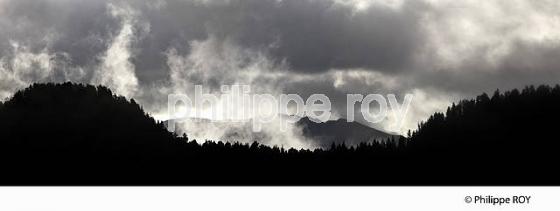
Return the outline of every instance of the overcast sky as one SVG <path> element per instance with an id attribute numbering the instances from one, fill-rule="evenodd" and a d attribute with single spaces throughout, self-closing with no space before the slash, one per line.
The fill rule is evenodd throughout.
<path id="1" fill-rule="evenodd" d="M 411 93 L 414 97 L 403 130 L 414 129 L 418 121 L 460 99 L 499 89 L 521 88 L 530 84 L 554 84 L 560 82 L 560 1 L 554 0 L 439 1 L 435 0 L 207 0 L 139 0 L 121 1 L 99 0 L 0 0 L 0 98 L 5 99 L 15 91 L 35 82 L 70 81 L 107 85 L 119 94 L 137 99 L 147 111 L 162 119 L 167 107 L 167 93 L 191 93 L 193 84 L 201 84 L 218 92 L 221 84 L 250 84 L 255 91 L 274 93 L 297 93 L 305 97 L 314 93 L 327 94 L 333 104 L 335 117 L 345 117 L 346 94 L 395 93 L 401 102 L 404 94 Z"/>

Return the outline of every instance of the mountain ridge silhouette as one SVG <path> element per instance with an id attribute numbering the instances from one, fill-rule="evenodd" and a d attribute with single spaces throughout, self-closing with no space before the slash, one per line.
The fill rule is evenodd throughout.
<path id="1" fill-rule="evenodd" d="M 390 134 L 380 130 L 362 124 L 357 122 L 349 122 L 345 119 L 341 118 L 336 120 L 331 120 L 324 122 L 315 122 L 307 117 L 302 117 L 296 124 L 302 127 L 304 136 L 317 140 L 321 147 L 329 147 L 332 143 L 337 144 L 341 144 L 343 143 L 349 146 L 356 146 L 362 143 L 370 143 L 376 141 L 384 141 L 391 138 L 398 139 L 402 136 Z"/>
<path id="2" fill-rule="evenodd" d="M 356 146 L 362 143 L 371 143 L 377 141 L 386 141 L 392 138 L 396 140 L 400 138 L 400 135 L 392 134 L 362 124 L 357 122 L 349 122 L 345 119 L 341 118 L 337 120 L 330 120 L 323 122 L 317 120 L 313 121 L 308 116 L 299 117 L 298 122 L 292 123 L 298 126 L 309 145 L 317 147 L 327 148 L 333 144 L 345 144 L 348 146 Z M 236 128 L 231 125 L 235 123 L 213 121 L 209 119 L 195 118 L 187 118 L 177 121 L 174 133 L 181 134 L 185 133 L 189 135 L 189 131 L 182 129 L 182 125 L 186 122 L 197 125 L 201 128 L 227 128 L 228 132 L 221 137 L 220 140 L 238 140 L 244 137 L 251 137 L 243 142 L 252 141 L 266 141 L 268 134 L 261 132 L 252 132 L 251 128 L 250 119 L 236 124 Z M 168 126 L 169 120 L 163 121 L 164 125 Z M 248 130 L 250 134 L 237 135 L 240 133 L 247 133 Z M 244 128 L 241 125 L 248 128 Z"/>
<path id="3" fill-rule="evenodd" d="M 286 149 L 257 143 L 247 144 L 235 142 L 209 141 L 199 143 L 184 136 L 177 136 L 166 129 L 164 123 L 153 120 L 135 101 L 116 95 L 106 87 L 80 84 L 65 83 L 61 84 L 36 84 L 15 93 L 13 97 L 0 104 L 0 163 L 4 173 L 0 175 L 0 185 L 559 185 L 560 174 L 554 169 L 560 159 L 557 152 L 560 144 L 554 132 L 558 126 L 557 121 L 560 117 L 560 86 L 529 86 L 520 91 L 495 92 L 491 98 L 486 94 L 451 105 L 445 113 L 435 113 L 406 138 L 402 136 L 387 142 L 361 143 L 356 146 L 332 143 L 327 149 Z M 546 133 L 537 133 L 533 131 L 550 131 Z"/>

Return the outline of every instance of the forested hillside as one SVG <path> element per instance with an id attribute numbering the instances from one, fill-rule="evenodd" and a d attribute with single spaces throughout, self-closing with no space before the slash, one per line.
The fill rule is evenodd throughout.
<path id="1" fill-rule="evenodd" d="M 554 134 L 560 112 L 560 87 L 528 87 L 521 91 L 514 90 L 503 93 L 495 92 L 491 98 L 484 94 L 472 100 L 465 100 L 451 106 L 445 114 L 437 113 L 424 122 L 407 138 L 382 142 L 365 143 L 350 147 L 342 144 L 314 150 L 299 149 L 286 149 L 274 146 L 213 141 L 202 142 L 188 139 L 188 135 L 177 135 L 167 131 L 163 124 L 148 116 L 136 102 L 115 95 L 106 87 L 66 83 L 62 84 L 36 84 L 18 92 L 11 98 L 0 105 L 0 163 L 3 167 L 0 184 L 9 185 L 371 185 L 496 185 L 512 184 L 521 185 L 559 184 L 554 168 L 558 160 L 557 151 L 558 141 Z"/>

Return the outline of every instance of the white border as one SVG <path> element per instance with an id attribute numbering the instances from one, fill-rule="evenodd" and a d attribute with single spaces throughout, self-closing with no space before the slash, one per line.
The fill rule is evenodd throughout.
<path id="1" fill-rule="evenodd" d="M 560 194 L 560 187 L 0 187 L 0 211 L 103 211 L 174 211 L 199 210 L 282 211 L 303 210 L 308 211 L 313 210 L 328 211 L 332 210 L 343 211 L 368 210 L 428 210 L 432 211 L 443 210 L 447 211 L 468 210 L 560 210 L 558 202 Z M 490 195 L 497 196 L 528 195 L 532 196 L 530 204 L 511 204 L 499 206 L 484 204 L 465 203 L 464 197 L 475 195 Z"/>

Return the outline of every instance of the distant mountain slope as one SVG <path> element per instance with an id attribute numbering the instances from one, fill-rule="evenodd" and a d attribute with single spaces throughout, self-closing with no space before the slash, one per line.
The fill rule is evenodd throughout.
<path id="1" fill-rule="evenodd" d="M 316 141 L 317 144 L 325 148 L 330 147 L 331 143 L 339 144 L 343 143 L 348 146 L 355 146 L 361 143 L 370 143 L 374 141 L 383 141 L 392 138 L 396 140 L 401 136 L 389 134 L 384 132 L 361 124 L 357 122 L 348 122 L 344 119 L 332 120 L 324 122 L 315 122 L 307 117 L 303 117 L 296 123 L 303 128 L 302 129 L 303 135 Z"/>
<path id="2" fill-rule="evenodd" d="M 348 122 L 344 119 L 332 120 L 325 122 L 317 122 L 313 121 L 308 117 L 303 117 L 295 123 L 298 127 L 297 129 L 306 139 L 307 145 L 315 147 L 329 148 L 333 143 L 337 145 L 343 144 L 347 146 L 356 146 L 361 143 L 371 143 L 375 141 L 386 141 L 390 139 L 397 140 L 402 136 L 387 133 L 361 124 L 357 122 Z M 200 132 L 205 132 L 212 131 L 217 134 L 221 134 L 219 138 L 214 136 L 214 139 L 226 141 L 238 141 L 248 143 L 255 141 L 264 144 L 269 144 L 270 139 L 275 138 L 264 132 L 253 132 L 250 121 L 242 122 L 217 122 L 206 119 L 198 119 L 186 119 L 176 123 L 176 128 L 174 132 L 181 134 L 185 133 L 190 136 L 194 134 L 194 137 L 202 137 L 212 139 L 212 134 L 205 134 Z M 206 131 L 189 131 L 184 129 L 187 128 L 204 128 Z M 163 121 L 167 127 L 168 121 Z"/>

